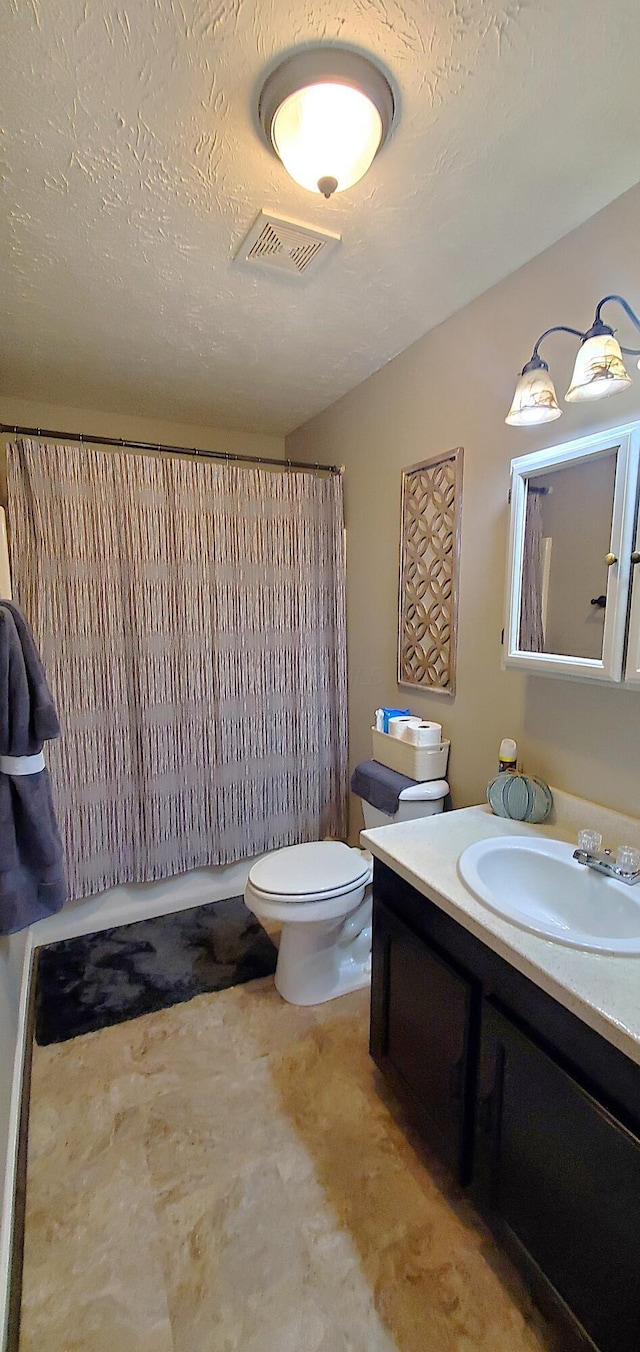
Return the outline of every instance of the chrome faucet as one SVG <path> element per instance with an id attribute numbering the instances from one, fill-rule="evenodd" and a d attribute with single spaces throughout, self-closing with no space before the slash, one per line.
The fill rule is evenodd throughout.
<path id="1" fill-rule="evenodd" d="M 573 857 L 577 862 L 629 885 L 640 882 L 640 850 L 630 846 L 622 845 L 618 849 L 614 860 L 610 849 L 601 850 L 602 836 L 599 832 L 584 829 L 579 832 L 577 846 L 573 853 Z"/>

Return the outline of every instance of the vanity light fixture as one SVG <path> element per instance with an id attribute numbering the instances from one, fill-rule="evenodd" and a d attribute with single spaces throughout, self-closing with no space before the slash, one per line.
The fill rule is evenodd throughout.
<path id="1" fill-rule="evenodd" d="M 346 48 L 319 47 L 297 52 L 282 62 L 267 78 L 259 98 L 258 117 L 267 142 L 281 160 L 291 177 L 303 187 L 327 198 L 354 185 L 364 176 L 388 135 L 395 115 L 395 103 L 392 89 L 383 72 L 364 55 Z"/>
<path id="2" fill-rule="evenodd" d="M 605 297 L 597 304 L 593 326 L 585 332 L 564 325 L 554 326 L 543 333 L 534 346 L 532 357 L 523 369 L 518 380 L 512 404 L 505 421 L 508 425 L 525 426 L 556 420 L 562 413 L 547 363 L 539 355 L 540 344 L 553 332 L 568 332 L 581 340 L 571 381 L 565 397 L 569 403 L 604 398 L 628 387 L 632 381 L 625 367 L 622 354 L 640 356 L 640 350 L 620 346 L 613 328 L 603 322 L 601 315 L 602 308 L 606 303 L 614 301 L 621 305 L 636 328 L 640 329 L 640 319 L 622 296 L 612 294 Z"/>

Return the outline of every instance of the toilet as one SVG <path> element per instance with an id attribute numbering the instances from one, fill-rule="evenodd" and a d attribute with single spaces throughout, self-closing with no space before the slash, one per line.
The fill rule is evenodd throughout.
<path id="1" fill-rule="evenodd" d="M 336 841 L 324 841 L 284 847 L 258 860 L 250 871 L 244 895 L 246 907 L 261 921 L 279 922 L 282 926 L 275 978 L 276 988 L 285 1000 L 296 1005 L 315 1005 L 369 985 L 371 972 L 372 860 L 368 853 Z M 429 816 L 441 812 L 449 789 L 446 780 L 412 784 L 400 793 L 397 812 L 391 816 L 362 799 L 365 828 Z"/>

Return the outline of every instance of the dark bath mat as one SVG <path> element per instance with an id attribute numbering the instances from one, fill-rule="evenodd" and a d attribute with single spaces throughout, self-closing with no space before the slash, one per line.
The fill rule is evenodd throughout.
<path id="1" fill-rule="evenodd" d="M 43 946 L 38 952 L 35 1035 L 38 1045 L 52 1044 L 182 1002 L 206 992 L 217 991 L 274 973 L 278 951 L 262 927 L 245 906 L 241 896 L 144 920 Z"/>

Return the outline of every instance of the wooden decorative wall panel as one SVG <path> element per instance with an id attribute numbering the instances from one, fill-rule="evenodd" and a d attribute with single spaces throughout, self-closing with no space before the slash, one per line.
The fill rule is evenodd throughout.
<path id="1" fill-rule="evenodd" d="M 459 448 L 405 470 L 402 477 L 402 501 L 399 605 L 398 682 L 402 685 L 417 686 L 451 696 L 455 695 L 455 672 L 459 543 L 461 511 L 463 450 Z"/>

